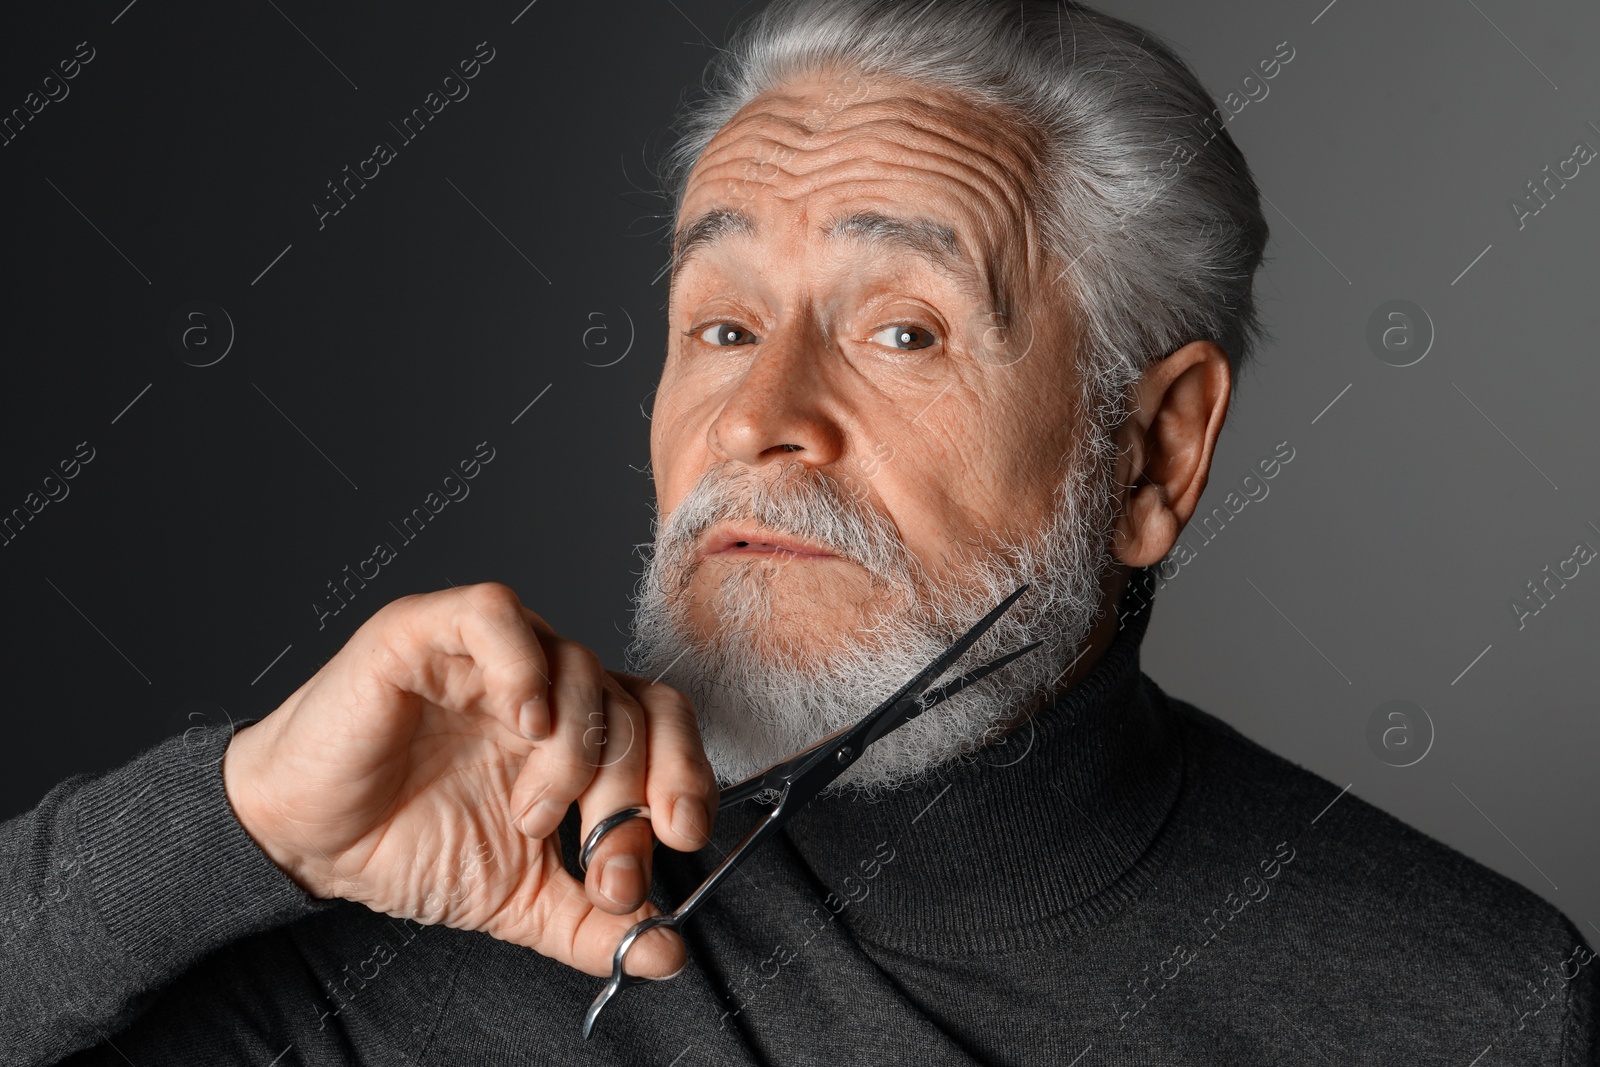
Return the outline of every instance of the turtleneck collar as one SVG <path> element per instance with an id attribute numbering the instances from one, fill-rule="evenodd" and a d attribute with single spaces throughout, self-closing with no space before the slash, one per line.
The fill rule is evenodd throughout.
<path id="1" fill-rule="evenodd" d="M 1139 672 L 1139 649 L 1149 618 L 1152 579 L 1147 569 L 1133 572 L 1122 600 L 1118 633 L 1089 673 L 1004 739 L 914 785 L 871 800 L 849 793 L 816 799 L 787 826 L 788 840 L 822 885 L 843 898 L 861 898 L 838 915 L 859 938 L 890 948 L 925 955 L 960 955 L 1023 949 L 1054 933 L 1087 928 L 1120 910 L 1143 888 L 1146 876 L 1136 862 L 1148 851 L 1176 801 L 1184 772 L 1177 724 L 1159 690 Z M 892 850 L 893 860 L 875 867 Z"/>

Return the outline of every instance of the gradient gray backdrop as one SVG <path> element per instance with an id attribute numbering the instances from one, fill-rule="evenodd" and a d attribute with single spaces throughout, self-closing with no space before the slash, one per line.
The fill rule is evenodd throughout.
<path id="1" fill-rule="evenodd" d="M 85 39 L 95 57 L 0 153 L 6 227 L 0 514 L 20 505 L 83 440 L 96 456 L 0 553 L 8 701 L 2 815 L 22 811 L 67 774 L 102 770 L 190 724 L 266 715 L 335 651 L 372 609 L 405 593 L 488 579 L 504 580 L 553 624 L 619 666 L 631 590 L 651 518 L 645 417 L 664 342 L 663 207 L 650 169 L 677 101 L 745 5 L 710 0 L 466 2 L 445 9 L 261 0 L 234 5 L 114 0 L 7 18 L 0 51 L 0 113 L 8 113 Z M 1257 740 L 1359 795 L 1548 897 L 1594 939 L 1600 932 L 1595 693 L 1600 567 L 1587 566 L 1520 629 L 1511 603 L 1583 541 L 1600 549 L 1595 292 L 1600 168 L 1590 163 L 1520 228 L 1508 201 L 1584 142 L 1600 148 L 1600 17 L 1592 4 L 1470 0 L 1202 3 L 1120 0 L 1104 6 L 1172 41 L 1221 99 L 1286 41 L 1295 56 L 1229 124 L 1265 194 L 1273 237 L 1258 292 L 1273 337 L 1240 383 L 1203 511 L 1285 441 L 1295 457 L 1161 592 L 1144 658 L 1149 675 Z M 345 610 L 319 627 L 313 602 L 439 483 L 484 440 L 495 459 Z M 347 207 L 319 230 L 313 204 L 346 164 L 353 166 L 484 40 L 495 58 Z M 1412 341 L 1428 353 L 1412 366 L 1368 342 L 1368 318 L 1392 299 L 1414 303 Z M 199 305 L 201 330 L 174 344 L 171 323 Z M 1405 721 L 1385 717 L 1397 699 L 1414 705 Z"/>

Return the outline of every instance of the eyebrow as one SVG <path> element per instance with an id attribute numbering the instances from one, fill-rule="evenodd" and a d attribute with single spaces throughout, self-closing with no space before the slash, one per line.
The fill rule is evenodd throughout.
<path id="1" fill-rule="evenodd" d="M 917 253 L 945 272 L 958 273 L 957 263 L 965 263 L 966 259 L 955 231 L 950 226 L 925 218 L 906 219 L 870 211 L 860 211 L 826 221 L 820 229 L 825 238 L 849 237 L 880 245 L 900 246 Z"/>
<path id="2" fill-rule="evenodd" d="M 864 210 L 829 218 L 817 230 L 825 239 L 856 239 L 880 246 L 900 247 L 917 254 L 959 283 L 961 290 L 977 298 L 988 297 L 997 308 L 1006 306 L 993 276 L 972 263 L 952 226 L 925 217 L 905 218 Z M 669 272 L 674 279 L 694 251 L 732 234 L 754 236 L 757 229 L 754 219 L 741 210 L 715 207 L 695 217 L 674 235 Z"/>
<path id="3" fill-rule="evenodd" d="M 677 231 L 673 239 L 670 263 L 670 276 L 675 278 L 695 250 L 731 234 L 754 235 L 756 229 L 754 221 L 746 212 L 728 208 L 715 208 L 702 213 Z"/>
<path id="4" fill-rule="evenodd" d="M 998 277 L 981 262 L 975 262 L 966 252 L 955 230 L 947 224 L 925 217 L 902 218 L 867 210 L 836 217 L 824 223 L 819 229 L 825 238 L 853 238 L 877 245 L 903 248 L 919 255 L 957 284 L 959 290 L 980 303 L 987 299 L 991 307 L 1002 311 L 1009 306 L 1009 299 Z"/>

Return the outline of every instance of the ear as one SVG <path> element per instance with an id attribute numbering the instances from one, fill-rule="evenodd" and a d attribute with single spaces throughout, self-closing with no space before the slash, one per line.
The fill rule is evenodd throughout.
<path id="1" fill-rule="evenodd" d="M 1190 342 L 1147 369 L 1133 389 L 1133 411 L 1117 431 L 1120 450 L 1116 473 L 1123 492 L 1111 548 L 1118 562 L 1134 568 L 1153 565 L 1165 557 L 1194 513 L 1207 482 L 1215 444 L 1225 420 L 1231 389 L 1231 371 L 1225 352 L 1211 341 Z"/>

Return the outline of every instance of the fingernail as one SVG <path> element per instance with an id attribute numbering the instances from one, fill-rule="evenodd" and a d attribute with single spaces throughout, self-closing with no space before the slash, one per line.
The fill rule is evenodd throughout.
<path id="1" fill-rule="evenodd" d="M 658 928 L 647 933 L 634 945 L 635 951 L 649 942 L 652 947 L 667 951 L 681 942 L 677 936 L 666 929 Z M 636 953 L 631 952 L 624 960 L 624 972 L 630 976 L 647 978 L 653 981 L 663 981 L 676 977 L 684 971 L 688 962 L 686 953 L 678 968 L 668 975 L 660 976 L 641 974 L 632 966 L 631 959 Z"/>
<path id="2" fill-rule="evenodd" d="M 522 704 L 519 713 L 519 728 L 524 737 L 531 741 L 542 741 L 548 734 L 548 718 L 544 701 L 536 698 L 530 698 Z"/>
<path id="3" fill-rule="evenodd" d="M 698 799 L 687 797 L 681 797 L 674 806 L 671 825 L 675 833 L 692 842 L 705 842 L 709 840 L 707 831 L 708 821 L 705 807 Z"/>
<path id="4" fill-rule="evenodd" d="M 651 979 L 657 981 L 663 981 L 672 979 L 678 977 L 687 968 L 687 957 L 684 963 L 677 969 L 670 974 Z"/>
<path id="5" fill-rule="evenodd" d="M 602 869 L 599 885 L 601 894 L 619 906 L 633 905 L 642 895 L 642 872 L 637 857 L 624 853 L 611 858 Z"/>

